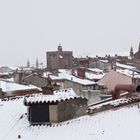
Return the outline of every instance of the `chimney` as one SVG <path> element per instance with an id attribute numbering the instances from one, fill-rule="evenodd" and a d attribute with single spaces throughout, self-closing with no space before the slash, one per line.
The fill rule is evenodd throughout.
<path id="1" fill-rule="evenodd" d="M 79 78 L 83 78 L 84 80 L 85 76 L 85 70 L 87 70 L 83 67 L 79 67 L 78 69 L 77 67 L 77 75 Z"/>
<path id="2" fill-rule="evenodd" d="M 53 93 L 53 87 L 51 86 L 46 86 L 42 87 L 42 93 L 46 95 L 52 95 Z"/>
<path id="3" fill-rule="evenodd" d="M 42 88 L 42 93 L 48 95 L 52 95 L 53 93 L 52 78 L 51 80 L 50 75 L 48 75 L 47 81 L 47 85 L 43 87 Z"/>
<path id="4" fill-rule="evenodd" d="M 139 86 L 135 87 L 134 85 L 128 85 L 130 84 L 126 85 L 128 84 L 124 85 L 123 84 L 121 85 L 116 85 L 114 89 L 114 91 L 112 91 L 112 99 L 114 100 L 119 98 L 120 96 L 120 92 L 123 91 L 127 91 L 133 93 L 131 92 L 139 91 Z"/>

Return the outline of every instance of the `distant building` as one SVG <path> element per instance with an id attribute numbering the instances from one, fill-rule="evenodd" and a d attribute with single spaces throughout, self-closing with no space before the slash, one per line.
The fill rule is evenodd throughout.
<path id="1" fill-rule="evenodd" d="M 33 71 L 34 71 L 36 70 L 32 67 L 22 67 L 20 68 L 15 70 L 13 77 L 14 78 L 14 82 L 20 84 L 25 84 L 23 80 L 25 77 L 33 73 Z"/>
<path id="2" fill-rule="evenodd" d="M 30 85 L 31 84 L 41 88 L 46 86 L 49 85 L 49 77 L 45 77 L 40 75 L 36 73 L 34 73 L 32 74 L 27 76 L 23 78 L 23 83 L 26 85 Z M 55 83 L 57 82 L 50 81 L 52 82 L 53 90 L 57 90 L 61 87 Z"/>
<path id="3" fill-rule="evenodd" d="M 29 95 L 39 93 L 41 92 L 41 89 L 32 85 L 28 86 L 23 85 L 14 83 L 15 82 L 12 82 L 4 80 L 0 80 L 0 98 L 12 97 L 19 96 Z"/>
<path id="4" fill-rule="evenodd" d="M 104 71 L 105 72 L 107 72 L 111 70 L 112 68 L 112 63 L 108 62 L 108 60 L 97 60 L 95 63 L 95 67 L 100 69 Z"/>
<path id="5" fill-rule="evenodd" d="M 134 56 L 133 47 L 131 45 L 130 53 L 130 57 L 133 58 Z"/>
<path id="6" fill-rule="evenodd" d="M 51 78 L 53 82 L 57 82 L 60 86 L 60 89 L 68 88 L 72 88 L 77 95 L 82 97 L 86 97 L 88 100 L 88 104 L 99 101 L 100 100 L 99 96 L 101 92 L 102 92 L 100 88 L 101 88 L 99 84 L 95 82 L 85 78 L 85 69 L 83 68 L 78 68 L 77 70 L 76 68 L 75 75 L 70 74 L 68 71 L 68 70 L 65 72 L 61 72 L 56 76 L 50 75 Z"/>
<path id="7" fill-rule="evenodd" d="M 88 68 L 91 60 L 89 59 L 91 58 L 87 57 L 85 58 L 74 58 L 74 62 L 73 67 L 83 67 Z"/>
<path id="8" fill-rule="evenodd" d="M 59 50 L 55 51 L 46 52 L 47 60 L 47 67 L 49 71 L 51 71 L 59 69 L 67 69 L 72 68 L 73 58 L 73 52 L 71 51 L 63 51 L 61 44 L 60 46 L 59 44 L 58 49 Z"/>
<path id="9" fill-rule="evenodd" d="M 123 69 L 117 69 L 116 71 L 112 70 L 108 73 L 100 80 L 97 82 L 101 85 L 103 85 L 108 88 L 109 92 L 110 91 L 114 90 L 115 86 L 119 84 L 119 85 L 122 84 L 122 85 L 125 84 L 131 85 L 133 84 L 137 86 L 138 85 L 140 85 L 140 74 L 135 71 L 132 70 L 134 69 L 129 69 L 132 67 L 128 66 L 130 67 Z"/>
<path id="10" fill-rule="evenodd" d="M 137 67 L 137 69 L 140 69 L 140 44 L 139 42 L 138 51 L 137 52 L 133 54 L 132 52 L 134 51 L 132 49 L 130 50 L 131 62 L 133 66 Z"/>
<path id="11" fill-rule="evenodd" d="M 138 50 L 134 55 L 134 59 L 140 59 L 140 43 L 138 49 Z"/>
<path id="12" fill-rule="evenodd" d="M 31 74 L 23 78 L 23 83 L 26 85 L 30 85 L 30 84 L 34 85 L 38 87 L 42 87 L 46 86 L 48 81 L 47 82 L 47 78 L 43 77 L 42 76 L 37 74 L 38 73 L 35 73 Z"/>

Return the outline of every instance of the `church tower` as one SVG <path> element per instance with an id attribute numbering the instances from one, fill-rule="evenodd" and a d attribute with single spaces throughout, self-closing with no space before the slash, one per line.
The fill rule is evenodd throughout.
<path id="1" fill-rule="evenodd" d="M 30 67 L 30 63 L 28 59 L 27 63 L 27 67 Z"/>
<path id="2" fill-rule="evenodd" d="M 134 56 L 133 47 L 131 45 L 130 53 L 130 57 L 133 58 Z"/>
<path id="3" fill-rule="evenodd" d="M 39 67 L 39 63 L 37 58 L 36 60 L 36 67 L 38 70 Z"/>

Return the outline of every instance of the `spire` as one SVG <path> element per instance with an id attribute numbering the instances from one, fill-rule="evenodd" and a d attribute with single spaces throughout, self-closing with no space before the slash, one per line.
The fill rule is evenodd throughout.
<path id="1" fill-rule="evenodd" d="M 130 57 L 133 58 L 134 55 L 133 48 L 131 45 L 130 53 Z"/>
<path id="2" fill-rule="evenodd" d="M 133 52 L 133 47 L 131 46 L 130 52 Z"/>
<path id="3" fill-rule="evenodd" d="M 27 67 L 30 67 L 30 63 L 28 59 L 27 63 Z"/>
<path id="4" fill-rule="evenodd" d="M 138 48 L 140 52 L 140 41 L 139 43 L 139 48 Z"/>
<path id="5" fill-rule="evenodd" d="M 36 68 L 39 68 L 39 63 L 37 58 L 36 61 Z"/>

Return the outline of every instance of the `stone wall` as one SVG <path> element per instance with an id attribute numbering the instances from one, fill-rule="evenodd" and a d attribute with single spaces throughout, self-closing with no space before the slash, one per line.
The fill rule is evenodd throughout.
<path id="1" fill-rule="evenodd" d="M 52 123 L 56 123 L 58 120 L 57 109 L 57 105 L 50 105 L 49 108 L 49 112 L 50 122 Z"/>
<path id="2" fill-rule="evenodd" d="M 88 93 L 88 90 L 85 92 L 86 87 L 81 85 L 81 84 L 71 81 L 65 80 L 64 83 L 64 88 L 72 88 L 77 95 L 83 97 L 84 97 L 88 99 L 88 103 L 93 103 L 99 101 L 100 101 L 100 93 L 103 91 L 99 90 L 94 90 L 94 89 L 89 91 Z M 93 86 L 94 88 L 94 85 Z M 88 89 L 88 86 L 87 87 Z"/>
<path id="3" fill-rule="evenodd" d="M 76 94 L 80 96 L 82 89 L 82 85 L 78 83 L 72 81 L 66 80 L 64 82 L 64 88 L 72 88 Z"/>
<path id="4" fill-rule="evenodd" d="M 42 87 L 46 86 L 48 82 L 47 79 L 48 78 L 44 78 L 40 76 L 36 75 L 33 75 L 29 76 L 23 79 L 24 80 L 24 84 L 30 85 L 28 84 L 30 84 L 34 85 L 38 87 Z"/>
<path id="5" fill-rule="evenodd" d="M 67 69 L 72 67 L 72 55 L 73 57 L 72 51 L 60 51 L 62 52 L 56 51 L 51 51 L 53 52 L 48 52 L 46 53 L 47 59 L 47 66 L 48 70 L 53 71 L 51 70 L 60 69 Z"/>
<path id="6" fill-rule="evenodd" d="M 87 106 L 87 101 L 86 99 L 78 98 L 77 99 L 73 99 L 63 102 L 58 103 L 57 109 L 58 113 L 58 122 L 60 122 L 75 118 L 86 114 Z"/>

